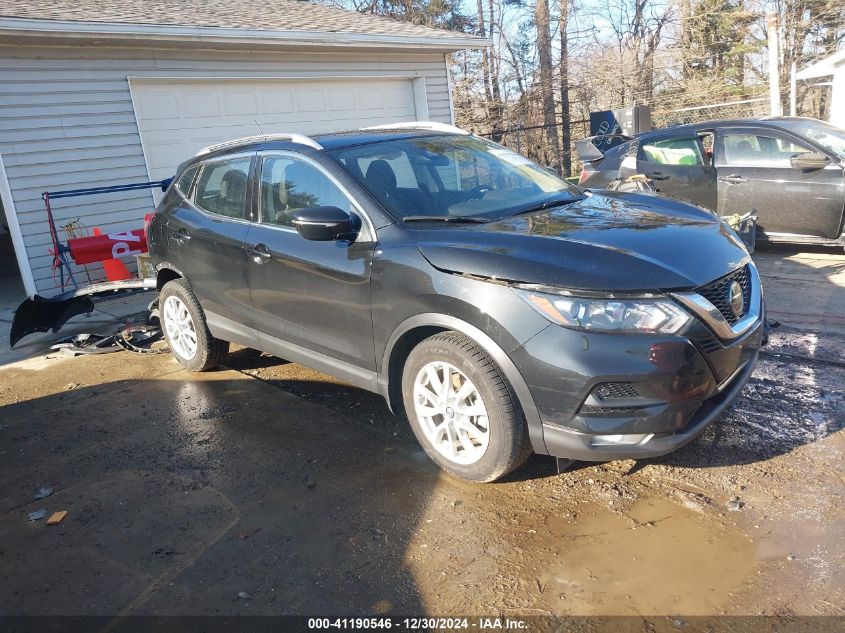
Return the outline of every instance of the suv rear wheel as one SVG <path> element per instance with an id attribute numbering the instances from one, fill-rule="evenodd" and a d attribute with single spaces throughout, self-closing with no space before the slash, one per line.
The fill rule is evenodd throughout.
<path id="1" fill-rule="evenodd" d="M 209 332 L 202 308 L 187 282 L 183 279 L 175 279 L 165 284 L 160 293 L 160 319 L 163 331 L 172 352 L 181 365 L 190 371 L 201 372 L 219 366 L 225 359 L 229 349 L 229 343 L 215 338 Z"/>
<path id="2" fill-rule="evenodd" d="M 525 422 L 511 388 L 500 369 L 484 350 L 469 338 L 457 332 L 444 332 L 424 340 L 413 349 L 405 364 L 402 386 L 405 409 L 415 435 L 427 453 L 441 468 L 458 477 L 476 482 L 490 482 L 502 477 L 523 463 L 531 453 Z"/>

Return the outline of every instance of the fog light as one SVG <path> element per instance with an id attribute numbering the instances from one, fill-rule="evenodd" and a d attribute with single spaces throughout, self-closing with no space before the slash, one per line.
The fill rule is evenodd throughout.
<path id="1" fill-rule="evenodd" d="M 596 435 L 591 438 L 591 446 L 625 446 L 644 445 L 653 438 L 654 434 L 621 434 L 617 435 Z"/>

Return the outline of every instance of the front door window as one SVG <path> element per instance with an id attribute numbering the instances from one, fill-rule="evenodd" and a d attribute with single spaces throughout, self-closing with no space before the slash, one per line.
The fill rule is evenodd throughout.
<path id="1" fill-rule="evenodd" d="M 725 164 L 729 166 L 748 167 L 764 167 L 791 168 L 790 158 L 796 154 L 812 151 L 807 148 L 789 140 L 760 134 L 746 133 L 738 133 L 734 134 L 726 134 L 724 139 L 725 157 Z"/>
<path id="2" fill-rule="evenodd" d="M 293 227 L 293 212 L 306 208 L 321 206 L 334 206 L 348 212 L 353 212 L 352 203 L 334 182 L 322 171 L 310 163 L 291 156 L 266 156 L 262 162 L 260 202 L 262 224 Z"/>

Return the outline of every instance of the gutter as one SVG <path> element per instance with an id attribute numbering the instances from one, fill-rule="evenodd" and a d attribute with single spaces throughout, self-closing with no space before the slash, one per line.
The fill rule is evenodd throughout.
<path id="1" fill-rule="evenodd" d="M 0 38 L 26 37 L 28 44 L 34 38 L 94 40 L 100 45 L 104 39 L 110 42 L 187 42 L 207 44 L 290 46 L 309 46 L 371 48 L 404 48 L 446 51 L 489 48 L 491 44 L 490 39 L 467 35 L 426 37 L 401 34 L 370 34 L 350 32 L 308 31 L 293 31 L 262 29 L 184 26 L 178 25 L 136 24 L 47 20 L 0 17 Z"/>

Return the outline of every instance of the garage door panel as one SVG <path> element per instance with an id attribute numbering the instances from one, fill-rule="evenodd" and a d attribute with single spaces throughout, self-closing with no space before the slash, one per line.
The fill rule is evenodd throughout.
<path id="1" fill-rule="evenodd" d="M 221 79 L 174 81 L 132 80 L 131 86 L 142 142 L 151 178 L 156 180 L 172 176 L 179 164 L 205 146 L 239 137 L 271 132 L 298 132 L 310 135 L 394 122 L 416 120 L 412 79 L 370 79 L 338 80 L 314 78 L 305 80 L 255 80 Z"/>
<path id="2" fill-rule="evenodd" d="M 296 97 L 295 101 L 299 112 L 320 112 L 325 110 L 325 96 L 323 90 L 300 90 L 295 93 Z"/>
<path id="3" fill-rule="evenodd" d="M 151 121 L 178 118 L 180 114 L 177 99 L 175 94 L 168 94 L 157 92 L 150 94 L 142 95 L 137 102 L 137 113 L 138 117 Z"/>
<path id="4" fill-rule="evenodd" d="M 173 169 L 179 165 L 172 165 L 172 156 L 176 156 L 182 154 L 186 151 L 186 143 L 180 140 L 176 141 L 163 141 L 159 142 L 151 141 L 150 147 L 153 151 L 149 152 L 148 157 L 148 165 L 151 170 Z"/>
<path id="5" fill-rule="evenodd" d="M 359 89 L 357 92 L 357 104 L 360 109 L 384 109 L 384 96 L 382 90 L 373 90 Z"/>
<path id="6" fill-rule="evenodd" d="M 328 110 L 332 112 L 337 112 L 349 109 L 350 104 L 355 103 L 356 98 L 355 89 L 351 87 L 337 87 L 327 89 L 328 99 Z"/>
<path id="7" fill-rule="evenodd" d="M 287 90 L 268 90 L 261 93 L 261 100 L 262 110 L 263 114 L 285 114 L 294 112 L 293 99 L 291 91 Z"/>
<path id="8" fill-rule="evenodd" d="M 219 117 L 221 113 L 218 100 L 218 96 L 212 91 L 204 91 L 200 92 L 189 92 L 183 95 L 180 111 L 176 116 L 181 116 L 187 118 Z"/>
<path id="9" fill-rule="evenodd" d="M 257 101 L 255 92 L 242 91 L 244 92 L 234 92 L 222 95 L 223 103 L 223 116 L 255 115 L 259 114 Z"/>

